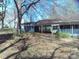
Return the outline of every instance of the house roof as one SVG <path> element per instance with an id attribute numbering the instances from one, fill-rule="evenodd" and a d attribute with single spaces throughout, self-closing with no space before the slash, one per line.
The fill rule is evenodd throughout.
<path id="1" fill-rule="evenodd" d="M 50 25 L 51 24 L 60 22 L 60 19 L 43 19 L 45 20 L 41 20 L 36 23 L 36 25 L 47 25 L 45 24 Z"/>
<path id="2" fill-rule="evenodd" d="M 20 25 L 31 26 L 35 26 L 36 23 L 34 22 L 26 22 L 28 23 L 23 23 Z"/>

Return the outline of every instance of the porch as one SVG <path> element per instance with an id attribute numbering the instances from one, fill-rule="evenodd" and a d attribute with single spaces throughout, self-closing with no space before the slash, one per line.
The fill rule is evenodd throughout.
<path id="1" fill-rule="evenodd" d="M 51 32 L 53 33 L 57 31 L 62 32 L 68 33 L 72 36 L 78 36 L 79 34 L 79 24 L 67 24 L 69 25 L 65 24 L 67 25 L 52 25 L 52 29 Z"/>

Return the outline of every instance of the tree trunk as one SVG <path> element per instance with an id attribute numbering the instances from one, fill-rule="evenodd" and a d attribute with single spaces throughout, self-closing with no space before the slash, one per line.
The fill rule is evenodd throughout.
<path id="1" fill-rule="evenodd" d="M 21 22 L 22 18 L 20 14 L 18 14 L 18 18 L 17 29 L 17 33 L 19 33 L 20 35 L 21 31 Z"/>
<path id="2" fill-rule="evenodd" d="M 17 10 L 17 15 L 18 19 L 16 20 L 18 20 L 17 25 L 17 29 L 16 29 L 18 34 L 22 33 L 21 32 L 21 23 L 22 17 L 21 12 L 16 1 L 17 0 L 14 0 L 15 5 Z"/>
<path id="3" fill-rule="evenodd" d="M 4 27 L 4 19 L 2 19 L 2 30 Z"/>

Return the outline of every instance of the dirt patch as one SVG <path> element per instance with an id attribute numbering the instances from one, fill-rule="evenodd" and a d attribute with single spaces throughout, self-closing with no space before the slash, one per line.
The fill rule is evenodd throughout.
<path id="1" fill-rule="evenodd" d="M 66 41 L 65 40 L 67 39 L 63 40 L 65 39 L 61 40 L 57 40 L 57 38 L 55 41 L 55 37 L 53 40 L 53 38 L 51 39 L 52 36 L 50 34 L 36 33 L 24 33 L 22 37 L 15 37 L 15 39 L 11 40 L 7 40 L 7 41 L 1 44 L 0 45 L 0 58 L 3 59 L 15 59 L 15 57 L 18 59 L 19 58 L 24 59 L 28 59 L 26 58 L 31 59 L 41 59 L 39 58 L 43 59 L 41 58 L 46 59 L 52 59 L 50 58 L 57 59 L 62 59 L 75 58 L 75 59 L 79 58 L 78 42 L 78 40 Z"/>

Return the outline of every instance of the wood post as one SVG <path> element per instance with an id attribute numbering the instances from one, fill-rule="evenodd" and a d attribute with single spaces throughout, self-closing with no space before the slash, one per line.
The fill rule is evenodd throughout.
<path id="1" fill-rule="evenodd" d="M 43 25 L 41 25 L 41 34 L 43 31 Z"/>
<path id="2" fill-rule="evenodd" d="M 58 31 L 61 32 L 60 25 L 58 25 Z"/>
<path id="3" fill-rule="evenodd" d="M 72 34 L 73 36 L 73 25 L 71 25 Z"/>
<path id="4" fill-rule="evenodd" d="M 53 30 L 53 26 L 51 24 L 50 30 L 52 34 L 53 32 L 52 33 Z"/>
<path id="5" fill-rule="evenodd" d="M 41 32 L 41 26 L 37 27 L 39 28 L 39 32 Z"/>

